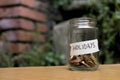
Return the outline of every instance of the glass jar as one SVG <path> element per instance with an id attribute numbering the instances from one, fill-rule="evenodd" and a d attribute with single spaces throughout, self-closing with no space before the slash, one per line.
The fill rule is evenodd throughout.
<path id="1" fill-rule="evenodd" d="M 98 30 L 95 26 L 95 21 L 93 21 L 93 19 L 85 17 L 81 18 L 77 18 L 70 20 L 69 38 L 69 69 L 72 70 L 77 70 L 88 71 L 97 70 L 99 64 L 98 61 L 98 54 L 99 50 L 98 45 L 98 41 L 97 37 L 98 33 L 97 35 Z"/>

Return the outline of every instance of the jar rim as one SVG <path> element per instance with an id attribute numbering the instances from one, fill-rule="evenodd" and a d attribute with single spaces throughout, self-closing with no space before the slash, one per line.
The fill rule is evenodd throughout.
<path id="1" fill-rule="evenodd" d="M 97 25 L 96 24 L 94 19 L 89 17 L 81 17 L 79 18 L 74 18 L 69 21 L 69 25 L 70 24 L 74 26 L 77 26 L 81 23 L 85 23 L 85 22 L 89 24 L 87 25 L 93 26 Z"/>

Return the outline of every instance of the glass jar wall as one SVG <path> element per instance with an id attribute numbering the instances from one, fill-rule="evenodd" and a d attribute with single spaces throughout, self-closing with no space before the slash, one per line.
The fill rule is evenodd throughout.
<path id="1" fill-rule="evenodd" d="M 99 62 L 98 64 L 98 51 L 99 53 L 98 42 L 97 35 L 98 30 L 95 26 L 95 21 L 94 21 L 90 18 L 82 17 L 84 18 L 80 18 L 72 19 L 70 22 L 69 37 L 69 66 L 70 70 L 80 70 L 84 71 L 82 70 L 86 71 L 97 70 Z"/>

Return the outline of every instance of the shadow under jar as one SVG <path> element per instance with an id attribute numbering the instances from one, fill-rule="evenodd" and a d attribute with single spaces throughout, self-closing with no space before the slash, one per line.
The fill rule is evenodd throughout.
<path id="1" fill-rule="evenodd" d="M 69 48 L 70 46 L 69 53 L 69 69 L 72 70 L 88 71 L 92 71 L 97 70 L 99 64 L 98 61 L 98 54 L 99 50 L 98 45 L 97 33 L 98 29 L 95 26 L 95 22 L 90 18 L 83 17 L 83 18 L 72 19 L 70 22 L 69 38 Z"/>

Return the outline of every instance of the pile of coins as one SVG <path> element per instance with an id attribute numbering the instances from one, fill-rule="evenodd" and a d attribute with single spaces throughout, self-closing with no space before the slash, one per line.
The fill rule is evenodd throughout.
<path id="1" fill-rule="evenodd" d="M 82 68 L 89 68 L 94 67 L 98 64 L 96 59 L 93 54 L 83 54 L 85 55 L 81 55 L 73 56 L 70 60 L 70 65 L 72 66 L 76 66 Z"/>

